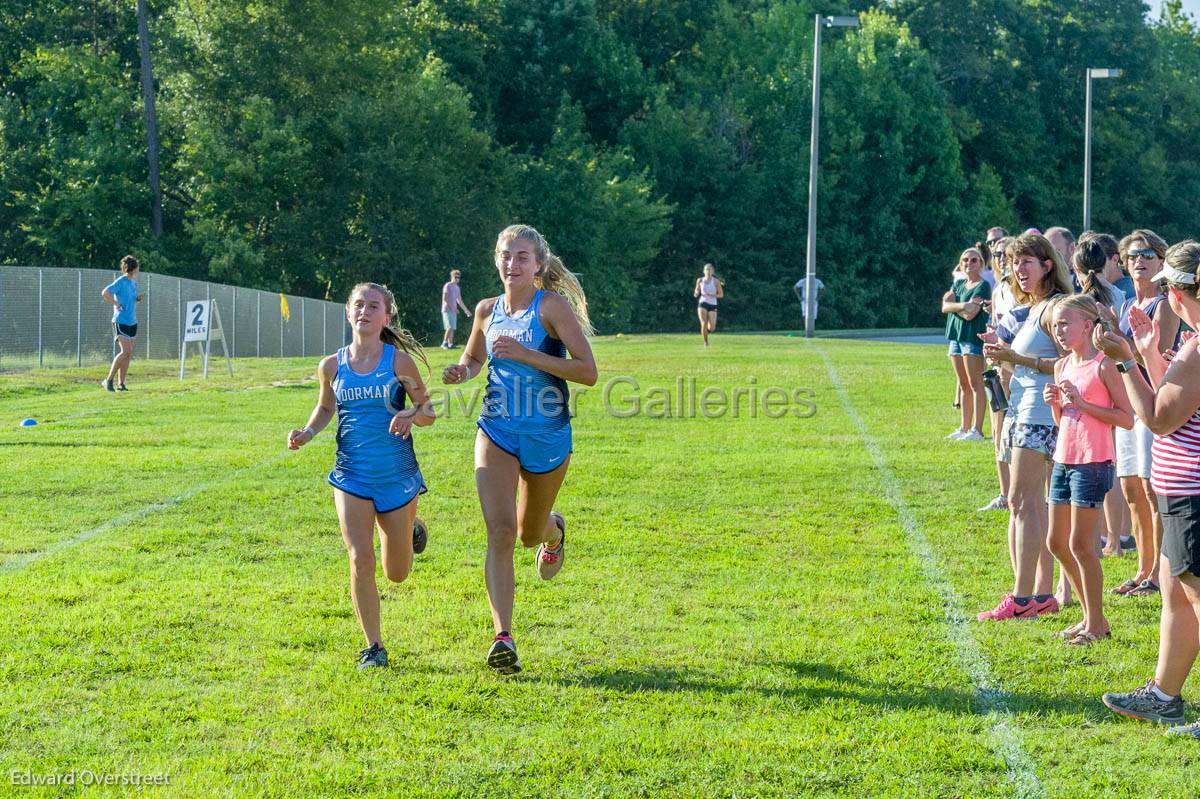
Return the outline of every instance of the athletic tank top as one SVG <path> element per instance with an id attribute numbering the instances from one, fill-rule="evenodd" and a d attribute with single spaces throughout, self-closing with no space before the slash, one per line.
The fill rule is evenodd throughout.
<path id="1" fill-rule="evenodd" d="M 1010 383 L 1010 407 L 1017 423 L 1054 426 L 1053 412 L 1044 400 L 1044 387 L 1053 380 L 1053 375 L 1045 374 L 1030 366 L 1014 365 L 1013 376 Z M 1044 302 L 1037 315 L 1030 314 L 1017 332 L 1011 344 L 1013 350 L 1023 356 L 1033 358 L 1053 359 L 1058 357 L 1058 351 L 1054 342 L 1041 326 L 1040 322 L 1047 306 Z"/>
<path id="2" fill-rule="evenodd" d="M 337 374 L 332 384 L 337 403 L 337 446 L 334 475 L 345 475 L 367 483 L 386 484 L 411 475 L 418 467 L 411 439 L 391 434 L 388 429 L 393 416 L 405 407 L 407 394 L 394 372 L 394 346 L 385 343 L 380 360 L 370 372 L 363 374 L 356 373 L 349 365 L 349 345 L 337 351 Z"/>
<path id="3" fill-rule="evenodd" d="M 700 286 L 700 293 L 699 302 L 714 305 L 718 304 L 717 291 L 717 279 L 714 277 L 710 279 L 701 279 Z"/>
<path id="4" fill-rule="evenodd" d="M 1059 424 L 1059 432 L 1053 459 L 1057 463 L 1074 465 L 1106 462 L 1115 460 L 1113 427 L 1090 415 L 1082 412 L 1071 403 L 1062 408 Z M 1070 355 L 1065 358 L 1060 380 L 1074 384 L 1085 402 L 1107 408 L 1114 407 L 1112 397 L 1099 374 L 1106 355 L 1099 351 L 1095 357 L 1081 364 L 1074 364 Z"/>
<path id="5" fill-rule="evenodd" d="M 548 335 L 540 320 L 540 304 L 546 291 L 537 290 L 528 308 L 514 315 L 508 312 L 503 294 L 497 298 L 486 328 L 487 387 L 480 418 L 496 428 L 515 433 L 531 433 L 558 429 L 570 422 L 568 405 L 569 391 L 565 380 L 528 365 L 506 358 L 496 358 L 493 354 L 493 342 L 500 336 L 508 336 L 528 348 L 561 358 L 566 358 L 566 349 L 561 341 Z"/>
<path id="6" fill-rule="evenodd" d="M 1155 436 L 1152 447 L 1151 485 L 1156 494 L 1162 496 L 1189 496 L 1200 495 L 1200 408 L 1180 428 L 1165 436 Z"/>

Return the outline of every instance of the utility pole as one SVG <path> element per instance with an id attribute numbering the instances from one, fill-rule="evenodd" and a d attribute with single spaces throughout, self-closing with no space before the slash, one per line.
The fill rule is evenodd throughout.
<path id="1" fill-rule="evenodd" d="M 148 27 L 148 13 L 146 0 L 137 0 L 136 6 L 142 89 L 147 137 L 149 176 L 153 198 L 152 215 L 152 233 L 156 239 L 161 238 L 163 224 L 162 215 L 162 195 L 160 182 L 157 125 L 154 87 Z"/>

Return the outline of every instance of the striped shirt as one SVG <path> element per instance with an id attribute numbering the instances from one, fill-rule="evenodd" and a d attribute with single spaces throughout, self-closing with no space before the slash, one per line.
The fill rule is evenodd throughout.
<path id="1" fill-rule="evenodd" d="M 1152 467 L 1151 484 L 1155 493 L 1161 496 L 1191 496 L 1200 495 L 1200 408 L 1182 426 L 1166 436 L 1155 436 L 1152 449 Z"/>

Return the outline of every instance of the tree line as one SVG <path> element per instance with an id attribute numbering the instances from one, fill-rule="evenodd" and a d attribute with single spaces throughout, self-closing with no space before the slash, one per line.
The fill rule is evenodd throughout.
<path id="1" fill-rule="evenodd" d="M 824 37 L 817 269 L 826 285 L 820 320 L 824 327 L 937 325 L 939 301 L 958 253 L 994 224 L 1014 230 L 1062 224 L 1080 233 L 1085 68 L 1121 67 L 1124 76 L 1095 84 L 1092 227 L 1118 234 L 1147 225 L 1170 241 L 1196 234 L 1189 200 L 1200 194 L 1200 33 L 1175 0 L 1154 16 L 1141 0 L 899 0 L 878 3 L 751 0 L 151 0 L 149 20 L 163 191 L 163 234 L 153 237 L 136 16 L 127 0 L 13 0 L 0 7 L 0 262 L 33 265 L 111 267 L 126 251 L 139 255 L 146 270 L 339 300 L 353 283 L 370 278 L 393 286 L 407 326 L 424 335 L 436 330 L 440 287 L 450 268 L 461 268 L 467 299 L 499 291 L 491 257 L 496 232 L 513 220 L 536 225 L 586 286 L 600 332 L 684 330 L 693 323 L 692 284 L 707 261 L 727 283 L 722 326 L 745 329 L 797 328 L 801 317 L 790 286 L 804 273 L 814 14 L 861 14 L 861 28 Z"/>

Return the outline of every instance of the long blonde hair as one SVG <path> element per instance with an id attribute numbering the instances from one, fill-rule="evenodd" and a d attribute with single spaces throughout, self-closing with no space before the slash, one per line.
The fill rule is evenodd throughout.
<path id="1" fill-rule="evenodd" d="M 380 337 L 382 341 L 406 352 L 420 359 L 428 372 L 429 364 L 422 348 L 412 333 L 405 329 L 396 325 L 395 321 L 399 314 L 394 295 L 390 289 L 384 285 L 372 282 L 364 282 L 355 285 L 351 290 L 346 305 L 348 309 L 355 295 L 361 292 L 374 291 L 380 293 L 384 300 L 385 307 L 393 322 L 385 325 L 380 332 Z"/>
<path id="2" fill-rule="evenodd" d="M 586 296 L 578 279 L 551 250 L 545 238 L 533 227 L 521 224 L 507 226 L 499 235 L 497 241 L 497 253 L 502 243 L 519 238 L 534 244 L 535 258 L 540 268 L 535 278 L 535 287 L 556 293 L 564 297 L 570 305 L 585 335 L 590 336 L 595 332 L 589 317 Z"/>

